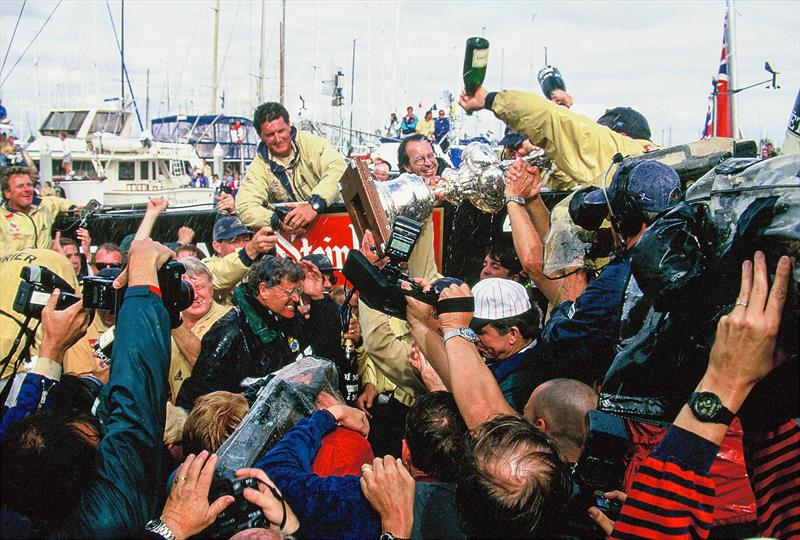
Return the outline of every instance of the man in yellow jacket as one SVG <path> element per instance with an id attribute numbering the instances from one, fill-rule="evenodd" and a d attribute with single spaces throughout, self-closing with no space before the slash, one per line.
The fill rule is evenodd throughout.
<path id="1" fill-rule="evenodd" d="M 56 197 L 36 197 L 29 169 L 15 166 L 5 168 L 0 176 L 0 185 L 2 189 L 3 203 L 0 209 L 0 256 L 25 248 L 41 248 L 48 249 L 52 246 L 51 229 L 59 212 L 78 208 L 73 201 Z"/>
<path id="2" fill-rule="evenodd" d="M 274 210 L 266 207 L 269 203 L 282 202 L 299 202 L 284 219 L 283 225 L 288 232 L 303 233 L 322 210 L 334 201 L 340 193 L 338 183 L 346 167 L 345 159 L 324 139 L 297 129 L 291 125 L 287 110 L 280 103 L 268 102 L 259 106 L 254 113 L 254 124 L 261 140 L 257 150 L 257 155 L 249 167 L 236 196 L 236 210 L 247 227 L 256 229 L 269 224 Z"/>
<path id="3" fill-rule="evenodd" d="M 620 133 L 585 116 L 572 111 L 535 94 L 518 91 L 489 92 L 480 86 L 471 97 L 462 92 L 460 104 L 467 111 L 488 109 L 515 131 L 525 136 L 534 145 L 544 149 L 545 153 L 570 180 L 551 188 L 563 190 L 600 184 L 616 152 L 625 156 L 635 156 L 657 149 L 657 145 L 646 139 L 638 139 L 631 136 L 641 136 L 638 132 L 626 134 Z"/>

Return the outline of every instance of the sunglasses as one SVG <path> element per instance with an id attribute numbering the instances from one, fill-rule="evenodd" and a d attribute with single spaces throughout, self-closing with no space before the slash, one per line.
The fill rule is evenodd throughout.
<path id="1" fill-rule="evenodd" d="M 103 270 L 107 268 L 114 268 L 118 269 L 122 267 L 122 263 L 108 263 L 98 262 L 94 264 L 94 265 L 98 271 Z"/>

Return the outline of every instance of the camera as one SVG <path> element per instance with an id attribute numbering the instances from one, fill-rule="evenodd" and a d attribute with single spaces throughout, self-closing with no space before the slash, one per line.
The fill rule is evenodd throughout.
<path id="1" fill-rule="evenodd" d="M 218 516 L 215 522 L 207 532 L 213 537 L 228 538 L 239 531 L 251 528 L 268 528 L 270 524 L 259 507 L 244 499 L 243 492 L 245 488 L 259 490 L 258 481 L 254 478 L 235 479 L 231 478 L 217 478 L 213 483 L 209 492 L 209 503 L 224 495 L 232 495 L 236 500 Z"/>
<path id="2" fill-rule="evenodd" d="M 194 291 L 191 285 L 182 280 L 181 276 L 185 273 L 185 267 L 178 261 L 171 260 L 164 264 L 157 272 L 163 303 L 169 314 L 172 329 L 181 325 L 180 312 L 189 307 L 194 300 Z M 117 313 L 121 307 L 126 289 L 113 289 L 113 283 L 116 277 L 97 275 L 84 278 L 84 288 L 83 305 L 87 308 L 106 310 Z"/>
<path id="3" fill-rule="evenodd" d="M 370 263 L 359 250 L 349 250 L 342 272 L 360 293 L 360 297 L 368 307 L 405 320 L 406 312 L 405 296 L 411 296 L 431 305 L 436 305 L 438 298 L 434 292 L 424 292 L 403 270 L 402 264 L 408 261 L 422 230 L 422 224 L 410 218 L 401 215 L 395 221 L 392 231 L 383 252 L 390 259 L 380 270 Z"/>
<path id="4" fill-rule="evenodd" d="M 278 231 L 280 224 L 284 223 L 286 216 L 291 212 L 292 208 L 283 206 L 272 206 L 273 214 L 270 219 L 270 226 L 273 231 Z"/>
<path id="5" fill-rule="evenodd" d="M 71 286 L 59 276 L 44 266 L 24 266 L 19 274 L 21 279 L 13 305 L 15 311 L 31 318 L 39 319 L 43 310 L 55 288 L 60 289 L 60 294 L 56 306 L 56 310 L 62 310 L 80 300 Z"/>

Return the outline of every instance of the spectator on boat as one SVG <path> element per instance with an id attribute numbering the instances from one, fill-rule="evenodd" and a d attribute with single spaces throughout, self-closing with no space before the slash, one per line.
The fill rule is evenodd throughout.
<path id="1" fill-rule="evenodd" d="M 390 176 L 390 167 L 388 162 L 382 160 L 375 162 L 374 169 L 374 176 L 376 180 L 381 181 L 385 181 L 389 180 Z"/>
<path id="2" fill-rule="evenodd" d="M 407 113 L 402 119 L 400 127 L 402 137 L 408 136 L 414 134 L 417 126 L 418 120 L 414 114 L 412 106 L 407 106 Z"/>
<path id="3" fill-rule="evenodd" d="M 3 203 L 1 208 L 4 215 L 0 223 L 0 256 L 24 248 L 42 248 L 49 249 L 52 245 L 51 230 L 58 213 L 79 209 L 80 207 L 70 200 L 53 197 L 40 198 L 35 196 L 29 168 L 13 166 L 4 168 L 0 174 L 0 189 L 2 189 Z"/>
<path id="4" fill-rule="evenodd" d="M 437 144 L 439 144 L 443 151 L 447 151 L 448 143 L 446 137 L 450 130 L 450 120 L 447 118 L 445 109 L 439 109 L 438 113 L 438 117 L 435 121 L 434 134 L 434 139 Z"/>
<path id="5" fill-rule="evenodd" d="M 254 229 L 269 225 L 273 212 L 268 205 L 277 202 L 293 202 L 297 203 L 281 222 L 281 227 L 288 233 L 305 234 L 318 215 L 340 195 L 338 183 L 346 168 L 345 160 L 328 141 L 308 132 L 298 130 L 290 123 L 288 111 L 280 103 L 268 102 L 259 106 L 254 113 L 254 124 L 261 140 L 257 148 L 257 154 L 250 166 L 236 196 L 236 207 L 245 225 Z"/>
<path id="6" fill-rule="evenodd" d="M 59 138 L 62 144 L 62 155 L 61 168 L 65 177 L 72 177 L 72 159 L 71 150 L 68 143 L 67 138 L 67 132 L 59 132 Z"/>
<path id="7" fill-rule="evenodd" d="M 415 129 L 415 133 L 422 135 L 429 140 L 433 140 L 434 130 L 435 130 L 434 123 L 432 119 L 432 113 L 430 110 L 426 112 L 423 120 L 419 121 Z"/>
<path id="8" fill-rule="evenodd" d="M 255 261 L 266 253 L 273 251 L 277 242 L 277 237 L 269 226 L 264 226 L 254 234 L 246 227 L 238 217 L 229 216 L 218 220 L 214 225 L 212 247 L 214 254 L 202 261 L 212 272 L 212 284 L 214 288 L 214 297 L 216 301 L 224 305 L 230 305 L 233 289 L 239 284 Z"/>
<path id="9" fill-rule="evenodd" d="M 203 188 L 208 188 L 209 186 L 209 180 L 205 172 L 202 172 L 199 178 L 198 185 L 198 187 Z"/>
<path id="10" fill-rule="evenodd" d="M 220 180 L 218 175 L 217 174 L 213 174 L 212 178 L 212 182 L 210 187 L 215 190 L 215 193 L 217 191 L 220 185 Z"/>
<path id="11" fill-rule="evenodd" d="M 458 103 L 467 111 L 489 109 L 501 120 L 536 146 L 544 149 L 545 153 L 566 176 L 565 182 L 559 185 L 550 185 L 550 188 L 564 190 L 579 186 L 599 185 L 615 154 L 620 153 L 624 156 L 636 156 L 659 148 L 649 138 L 649 128 L 639 120 L 634 124 L 620 127 L 624 134 L 535 94 L 518 91 L 491 92 L 480 86 L 472 97 L 463 92 Z M 633 116 L 628 113 L 612 114 L 605 120 L 612 124 L 623 123 Z"/>
<path id="12" fill-rule="evenodd" d="M 395 112 L 391 113 L 389 122 L 385 129 L 385 135 L 389 138 L 400 139 L 401 134 L 400 123 Z"/>
<path id="13" fill-rule="evenodd" d="M 252 265 L 247 280 L 234 289 L 235 308 L 219 319 L 204 337 L 200 352 L 190 377 L 183 382 L 177 397 L 177 405 L 188 410 L 192 408 L 196 398 L 216 390 L 241 392 L 248 379 L 262 377 L 293 362 L 309 348 L 313 354 L 337 361 L 342 357 L 338 313 L 335 303 L 324 300 L 322 275 L 314 265 L 304 260 L 299 264 L 287 258 L 282 259 L 269 255 Z M 298 308 L 303 293 L 311 299 L 310 318 L 300 315 Z"/>
<path id="14" fill-rule="evenodd" d="M 61 198 L 66 198 L 65 190 L 61 185 L 61 178 L 54 178 L 54 184 L 53 188 L 54 196 Z"/>

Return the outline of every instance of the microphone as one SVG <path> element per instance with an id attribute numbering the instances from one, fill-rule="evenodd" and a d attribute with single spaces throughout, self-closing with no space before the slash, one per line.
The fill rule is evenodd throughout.
<path id="1" fill-rule="evenodd" d="M 616 164 L 622 163 L 623 159 L 624 159 L 621 153 L 617 152 L 619 153 L 615 153 L 610 164 L 605 172 L 602 188 L 609 212 L 609 213 L 613 218 L 614 215 L 607 192 L 607 178 L 609 174 L 612 167 Z"/>

